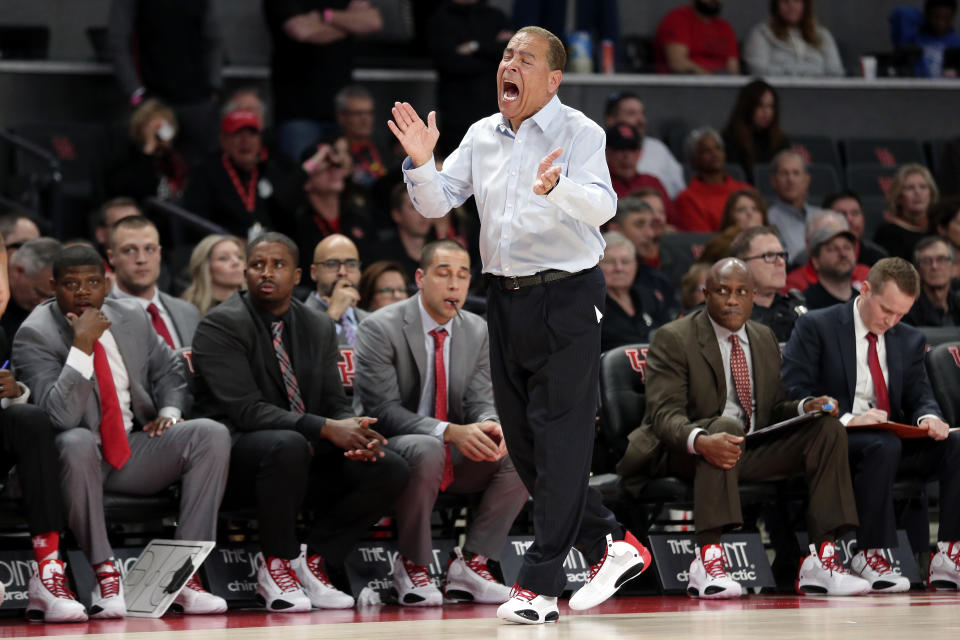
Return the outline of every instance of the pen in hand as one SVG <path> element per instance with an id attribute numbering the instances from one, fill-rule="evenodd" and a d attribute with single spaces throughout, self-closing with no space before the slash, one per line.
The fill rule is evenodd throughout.
<path id="1" fill-rule="evenodd" d="M 9 359 L 7 359 L 0 368 L 0 369 L 7 370 L 10 362 Z"/>

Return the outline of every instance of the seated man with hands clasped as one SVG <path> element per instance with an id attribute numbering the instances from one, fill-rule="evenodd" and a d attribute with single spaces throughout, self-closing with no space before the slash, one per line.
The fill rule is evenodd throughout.
<path id="1" fill-rule="evenodd" d="M 738 487 L 739 481 L 777 480 L 804 473 L 809 489 L 808 525 L 811 553 L 801 563 L 796 587 L 802 592 L 854 596 L 869 591 L 869 583 L 845 572 L 836 554 L 835 538 L 858 524 L 849 474 L 844 429 L 836 418 L 836 401 L 826 396 L 789 400 L 780 379 L 778 343 L 770 328 L 749 320 L 756 288 L 750 269 L 739 259 L 727 258 L 713 265 L 706 280 L 706 307 L 658 329 L 647 354 L 647 408 L 641 426 L 630 434 L 628 448 L 617 468 L 628 491 L 638 494 L 649 479 L 666 474 L 693 478 L 697 556 L 691 564 L 688 593 L 699 598 L 732 598 L 742 595 L 742 587 L 726 573 L 721 540 L 723 532 L 743 525 Z M 747 443 L 745 434 L 806 412 L 822 412 L 820 416 Z"/>

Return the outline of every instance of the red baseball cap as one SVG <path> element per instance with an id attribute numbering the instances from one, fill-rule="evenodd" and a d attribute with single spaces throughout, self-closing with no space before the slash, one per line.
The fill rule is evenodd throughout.
<path id="1" fill-rule="evenodd" d="M 221 133 L 227 134 L 231 134 L 246 128 L 253 129 L 258 132 L 262 131 L 262 126 L 258 116 L 252 111 L 239 109 L 231 112 L 224 117 L 221 123 Z"/>

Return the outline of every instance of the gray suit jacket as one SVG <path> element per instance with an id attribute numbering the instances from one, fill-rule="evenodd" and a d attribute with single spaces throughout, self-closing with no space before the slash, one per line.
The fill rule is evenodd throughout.
<path id="1" fill-rule="evenodd" d="M 181 344 L 184 348 L 191 347 L 195 331 L 201 319 L 201 315 L 198 309 L 191 303 L 169 295 L 163 292 L 158 292 L 161 302 L 173 320 L 174 327 Z M 115 296 L 115 289 L 112 289 L 107 296 L 111 299 L 123 299 Z"/>
<path id="2" fill-rule="evenodd" d="M 416 433 L 431 434 L 439 422 L 435 418 L 418 415 L 417 410 L 427 369 L 427 355 L 419 306 L 420 294 L 390 305 L 371 314 L 361 323 L 355 347 L 356 374 L 354 381 L 354 398 L 359 401 L 365 415 L 379 418 L 375 428 L 386 436 Z M 463 310 L 461 318 L 454 318 L 451 332 L 450 369 L 447 373 L 448 399 L 448 420 L 461 425 L 486 420 L 497 420 L 490 374 L 488 339 L 486 323 L 481 317 Z"/>
<path id="3" fill-rule="evenodd" d="M 328 307 L 327 303 L 312 293 L 304 301 L 305 306 L 322 313 L 326 313 Z M 354 307 L 354 312 L 356 316 L 358 324 L 370 315 L 370 312 Z M 337 329 L 337 338 L 339 346 L 349 346 L 346 340 L 346 336 L 338 324 Z"/>
<path id="4" fill-rule="evenodd" d="M 78 371 L 65 365 L 73 340 L 73 331 L 54 298 L 39 304 L 21 326 L 14 339 L 12 358 L 19 376 L 31 389 L 34 402 L 47 412 L 56 428 L 64 430 L 77 427 L 98 428 L 101 417 L 98 385 L 95 377 L 85 380 Z M 186 382 L 182 361 L 154 330 L 146 314 L 134 302 L 106 299 L 100 309 L 112 323 L 110 330 L 117 344 L 129 377 L 132 410 L 136 421 L 142 425 L 155 418 L 159 409 L 168 406 L 176 407 L 185 412 Z"/>

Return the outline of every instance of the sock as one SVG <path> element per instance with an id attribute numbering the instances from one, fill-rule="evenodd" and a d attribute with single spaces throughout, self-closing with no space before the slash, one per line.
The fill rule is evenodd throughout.
<path id="1" fill-rule="evenodd" d="M 54 531 L 38 535 L 32 536 L 32 541 L 33 551 L 35 559 L 38 564 L 49 559 L 55 559 L 58 557 L 59 539 L 59 532 Z"/>

